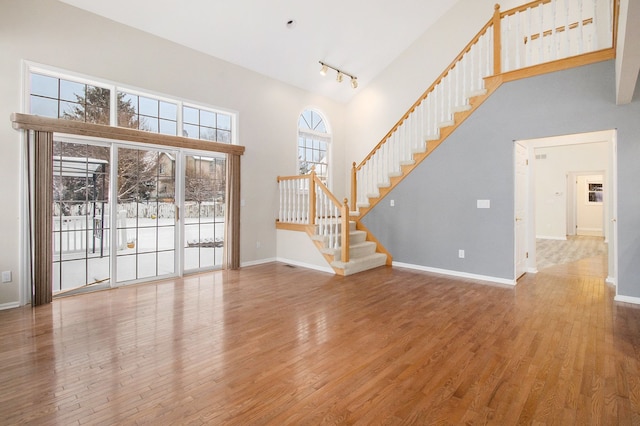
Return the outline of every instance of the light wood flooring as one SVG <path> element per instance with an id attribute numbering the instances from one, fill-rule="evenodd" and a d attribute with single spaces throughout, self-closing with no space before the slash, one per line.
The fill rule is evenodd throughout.
<path id="1" fill-rule="evenodd" d="M 538 270 L 545 269 L 553 266 L 575 262 L 582 259 L 602 256 L 606 256 L 608 248 L 603 237 L 581 236 L 567 236 L 567 240 L 560 240 L 540 239 L 536 240 L 536 260 Z"/>
<path id="2" fill-rule="evenodd" d="M 56 299 L 52 304 L 34 309 L 27 307 L 0 312 L 0 423 L 49 425 L 102 424 L 200 425 L 433 424 L 640 425 L 640 308 L 613 302 L 614 288 L 603 283 L 603 261 L 586 260 L 524 276 L 514 288 L 385 267 L 344 278 L 276 263 Z"/>

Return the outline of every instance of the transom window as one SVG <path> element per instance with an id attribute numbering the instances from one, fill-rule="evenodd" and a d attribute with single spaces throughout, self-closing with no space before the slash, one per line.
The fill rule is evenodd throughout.
<path id="1" fill-rule="evenodd" d="M 310 173 L 314 166 L 316 174 L 327 184 L 329 161 L 328 163 L 329 146 L 331 137 L 327 129 L 328 125 L 318 111 L 307 109 L 299 116 L 298 123 L 298 173 L 302 175 Z"/>
<path id="2" fill-rule="evenodd" d="M 49 117 L 67 119 L 99 124 L 110 124 L 110 89 L 88 84 L 36 73 L 30 73 L 30 110 L 32 114 Z"/>
<path id="3" fill-rule="evenodd" d="M 231 118 L 229 114 L 217 113 L 212 111 L 194 107 L 183 106 L 183 136 L 219 142 L 223 142 L 227 143 L 231 142 Z"/>
<path id="4" fill-rule="evenodd" d="M 124 92 L 118 92 L 117 97 L 117 105 L 118 111 L 117 118 L 118 126 L 131 128 L 169 135 L 177 136 L 177 104 L 147 97 Z"/>
<path id="5" fill-rule="evenodd" d="M 151 95 L 117 86 L 111 83 L 94 83 L 81 78 L 61 74 L 38 67 L 29 66 L 29 99 L 28 112 L 34 115 L 130 128 L 168 135 L 180 135 L 186 137 L 224 143 L 238 143 L 235 139 L 236 118 L 235 114 L 192 104 L 186 105 L 180 100 Z"/>

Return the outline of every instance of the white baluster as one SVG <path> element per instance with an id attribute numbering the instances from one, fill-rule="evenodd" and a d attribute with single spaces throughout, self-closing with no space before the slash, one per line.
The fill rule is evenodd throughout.
<path id="1" fill-rule="evenodd" d="M 578 0 L 579 13 L 578 20 L 578 35 L 579 39 L 578 46 L 579 44 L 579 49 L 578 53 L 580 54 L 584 53 L 584 39 L 583 16 L 583 2 L 582 0 Z"/>
<path id="2" fill-rule="evenodd" d="M 566 58 L 570 56 L 571 49 L 570 40 L 570 32 L 569 28 L 570 22 L 570 17 L 569 0 L 565 0 L 565 28 L 563 41 L 564 49 L 564 53 L 563 57 Z"/>
<path id="3" fill-rule="evenodd" d="M 437 97 L 438 103 L 436 108 L 438 113 L 436 125 L 436 131 L 439 132 L 440 123 L 444 121 L 444 93 L 443 86 L 444 80 L 441 80 L 436 87 L 437 91 Z"/>
<path id="4" fill-rule="evenodd" d="M 592 0 L 593 10 L 592 17 L 593 15 L 593 20 L 591 25 L 592 27 L 592 35 L 591 42 L 590 51 L 595 51 L 599 49 L 598 42 L 598 32 L 599 22 L 598 15 L 597 0 Z"/>
<path id="5" fill-rule="evenodd" d="M 279 202 L 278 217 L 279 222 L 283 222 L 283 209 L 282 205 L 283 199 L 283 194 L 282 185 L 283 181 L 279 181 L 281 182 L 278 182 Z"/>
<path id="6" fill-rule="evenodd" d="M 539 34 L 538 41 L 539 39 L 538 50 L 538 59 L 537 64 L 544 62 L 544 56 L 543 45 L 544 38 L 543 15 L 543 6 L 541 3 L 538 7 L 539 15 Z"/>
<path id="7" fill-rule="evenodd" d="M 550 4 L 551 9 L 552 13 L 552 32 L 551 36 L 552 54 L 550 58 L 552 60 L 559 58 L 557 46 L 557 33 L 556 29 L 557 25 L 557 19 L 556 0 L 552 0 Z"/>
<path id="8" fill-rule="evenodd" d="M 511 70 L 510 63 L 510 59 L 509 55 L 510 49 L 509 43 L 510 39 L 511 25 L 511 16 L 507 16 L 503 19 L 506 21 L 501 27 L 502 37 L 502 45 L 501 49 L 503 53 L 502 64 L 502 70 L 507 71 Z"/>
<path id="9" fill-rule="evenodd" d="M 522 39 L 520 24 L 521 17 L 520 12 L 516 12 L 514 16 L 516 21 L 515 22 L 515 34 L 516 32 L 515 39 L 515 69 L 520 69 L 520 47 Z"/>

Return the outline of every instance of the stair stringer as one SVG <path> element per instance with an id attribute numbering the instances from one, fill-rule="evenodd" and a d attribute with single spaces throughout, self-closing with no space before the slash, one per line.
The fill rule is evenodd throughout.
<path id="1" fill-rule="evenodd" d="M 358 212 L 357 223 L 361 225 L 361 219 L 369 212 L 410 173 L 423 161 L 441 144 L 486 100 L 500 87 L 503 81 L 499 76 L 493 76 L 484 78 L 485 84 L 485 93 L 480 95 L 469 98 L 469 108 L 463 111 L 458 111 L 453 113 L 453 125 L 440 128 L 440 133 L 438 139 L 426 141 L 426 150 L 423 152 L 413 153 L 413 164 L 405 164 L 401 166 L 401 173 L 396 176 L 392 176 L 388 179 L 391 184 L 377 187 L 379 193 L 377 197 L 368 197 L 368 206 L 359 206 L 357 212 Z"/>

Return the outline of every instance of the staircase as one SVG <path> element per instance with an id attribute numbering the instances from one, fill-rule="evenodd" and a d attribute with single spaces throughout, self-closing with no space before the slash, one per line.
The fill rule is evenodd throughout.
<path id="1" fill-rule="evenodd" d="M 356 221 L 348 220 L 348 227 L 349 240 L 348 251 L 348 261 L 344 262 L 342 259 L 342 246 L 336 247 L 332 247 L 330 243 L 330 239 L 322 235 L 319 226 L 314 226 L 311 238 L 337 274 L 346 276 L 385 265 L 387 262 L 387 255 L 384 253 L 377 253 L 377 243 L 372 241 L 367 241 L 367 231 L 356 230 Z M 337 229 L 338 237 L 341 238 L 342 234 L 342 226 L 341 222 L 334 222 Z"/>
<path id="2" fill-rule="evenodd" d="M 614 0 L 538 0 L 504 12 L 496 6 L 492 17 L 454 60 L 364 159 L 360 164 L 353 163 L 351 174 L 351 203 L 345 199 L 342 205 L 314 175 L 280 178 L 280 209 L 279 224 L 304 224 L 315 225 L 306 229 L 336 273 L 348 275 L 385 264 L 391 265 L 391 256 L 361 222 L 362 218 L 442 143 L 487 99 L 505 82 L 614 58 L 618 2 Z M 309 179 L 309 183 L 296 186 L 291 184 L 295 179 L 302 180 Z M 334 226 L 315 224 L 329 221 L 334 220 Z M 345 234 L 340 231 L 347 228 L 351 231 Z M 340 247 L 350 247 L 344 252 Z"/>

